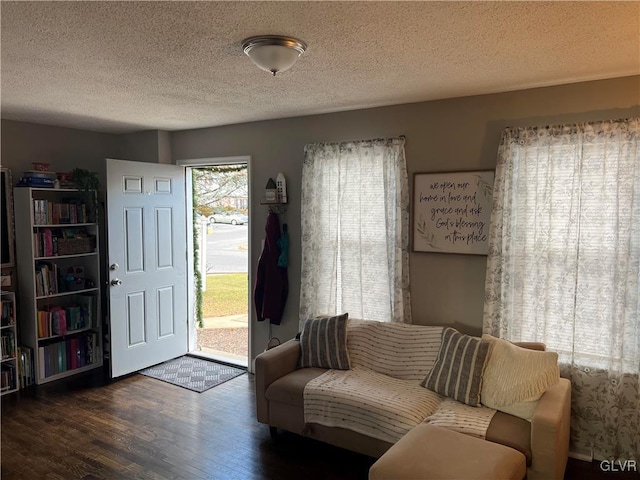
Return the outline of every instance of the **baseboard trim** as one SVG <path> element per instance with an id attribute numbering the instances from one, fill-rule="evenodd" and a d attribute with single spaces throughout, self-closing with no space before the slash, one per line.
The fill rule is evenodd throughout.
<path id="1" fill-rule="evenodd" d="M 570 445 L 568 456 L 575 459 L 591 463 L 593 460 L 593 448 L 578 447 L 574 445 Z"/>

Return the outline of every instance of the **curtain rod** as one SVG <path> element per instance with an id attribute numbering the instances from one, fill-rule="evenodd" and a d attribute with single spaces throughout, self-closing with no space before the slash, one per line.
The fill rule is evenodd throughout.
<path id="1" fill-rule="evenodd" d="M 369 139 L 352 140 L 348 140 L 339 142 L 314 142 L 306 145 L 338 145 L 348 143 L 352 143 L 375 142 L 381 141 L 400 140 L 406 140 L 406 136 L 403 134 L 398 136 L 392 137 L 381 137 Z"/>

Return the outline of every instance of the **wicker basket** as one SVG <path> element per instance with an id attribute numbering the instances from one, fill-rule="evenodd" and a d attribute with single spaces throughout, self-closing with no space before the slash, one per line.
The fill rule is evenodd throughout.
<path id="1" fill-rule="evenodd" d="M 85 238 L 73 238 L 69 239 L 59 238 L 57 242 L 58 250 L 58 255 L 70 255 L 88 253 L 94 252 L 96 248 L 96 236 L 90 236 Z"/>

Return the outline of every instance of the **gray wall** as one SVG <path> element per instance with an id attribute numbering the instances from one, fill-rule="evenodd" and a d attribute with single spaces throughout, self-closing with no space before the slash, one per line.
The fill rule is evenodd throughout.
<path id="1" fill-rule="evenodd" d="M 113 157 L 117 158 L 122 155 L 122 140 L 120 135 L 91 132 L 75 129 L 7 120 L 3 119 L 1 123 L 1 165 L 11 169 L 14 183 L 18 181 L 22 172 L 33 168 L 32 162 L 45 162 L 51 164 L 50 169 L 57 172 L 71 171 L 75 168 L 82 168 L 100 173 L 102 181 L 104 173 L 104 158 Z"/>
<path id="2" fill-rule="evenodd" d="M 170 132 L 155 130 L 149 130 L 128 134 L 119 135 L 119 139 L 121 146 L 119 159 L 156 163 L 172 163 L 171 159 Z"/>
<path id="3" fill-rule="evenodd" d="M 266 209 L 258 204 L 268 177 L 283 171 L 286 177 L 290 204 L 285 218 L 291 237 L 289 274 L 290 292 L 282 325 L 273 327 L 272 334 L 283 340 L 293 337 L 298 329 L 300 265 L 300 186 L 304 144 L 315 142 L 333 142 L 405 135 L 407 164 L 411 183 L 413 173 L 420 172 L 494 169 L 501 132 L 508 126 L 524 126 L 579 122 L 640 116 L 640 76 L 622 78 L 495 94 L 303 117 L 176 132 L 170 135 L 173 160 L 244 155 L 251 155 L 251 270 L 255 271 L 261 247 Z M 483 256 L 426 253 L 412 253 L 410 259 L 413 319 L 418 324 L 461 324 L 468 331 L 477 333 L 481 331 L 486 260 Z M 252 310 L 253 332 L 251 358 L 265 349 L 268 339 L 268 326 L 257 322 Z"/>
<path id="4" fill-rule="evenodd" d="M 258 204 L 268 177 L 283 171 L 288 180 L 289 208 L 283 220 L 288 223 L 291 238 L 289 275 L 290 293 L 282 325 L 273 327 L 272 334 L 283 340 L 293 337 L 298 329 L 300 261 L 300 185 L 304 144 L 315 142 L 331 142 L 405 135 L 407 163 L 410 177 L 417 172 L 493 169 L 501 131 L 508 126 L 543 125 L 640 116 L 640 76 L 488 95 L 402 105 L 379 108 L 176 132 L 145 131 L 127 135 L 114 135 L 6 120 L 1 123 L 1 164 L 12 169 L 14 183 L 18 180 L 20 171 L 31 169 L 31 162 L 50 162 L 54 171 L 71 171 L 75 166 L 103 173 L 104 157 L 163 163 L 171 160 L 228 156 L 251 155 L 251 270 L 255 271 L 261 247 L 266 209 Z M 415 324 L 460 324 L 471 332 L 479 333 L 481 328 L 486 258 L 479 256 L 424 253 L 412 253 L 410 259 L 413 316 Z M 252 310 L 253 331 L 251 357 L 264 350 L 268 339 L 268 326 L 257 322 Z"/>
<path id="5" fill-rule="evenodd" d="M 11 169 L 14 183 L 18 182 L 21 172 L 32 169 L 32 162 L 46 162 L 51 164 L 51 170 L 58 172 L 70 171 L 74 168 L 82 168 L 100 173 L 102 181 L 104 173 L 104 158 L 114 158 L 157 163 L 171 163 L 171 149 L 169 132 L 154 130 L 119 135 L 94 132 L 68 128 L 2 119 L 1 124 L 1 165 Z"/>

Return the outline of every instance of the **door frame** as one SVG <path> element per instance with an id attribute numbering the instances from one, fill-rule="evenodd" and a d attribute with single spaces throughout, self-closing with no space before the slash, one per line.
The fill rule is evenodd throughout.
<path id="1" fill-rule="evenodd" d="M 251 266 L 252 252 L 252 227 L 251 194 L 252 190 L 251 159 L 251 155 L 240 155 L 242 156 L 210 157 L 192 159 L 184 159 L 176 160 L 176 165 L 186 168 L 191 167 L 197 168 L 209 166 L 243 164 L 247 164 L 247 178 L 248 212 L 249 220 L 247 233 L 248 237 L 248 296 L 247 300 L 248 314 L 248 354 L 247 363 L 249 372 L 253 373 L 251 357 L 252 349 L 252 296 L 253 274 Z M 188 352 L 193 352 L 195 348 L 196 331 L 195 314 L 195 298 L 194 294 L 195 288 L 193 258 L 193 215 L 187 215 L 187 275 L 188 281 L 187 285 L 188 323 Z M 193 208 L 191 192 L 193 187 L 191 175 L 185 175 L 186 183 L 185 187 L 187 212 L 191 212 Z"/>

